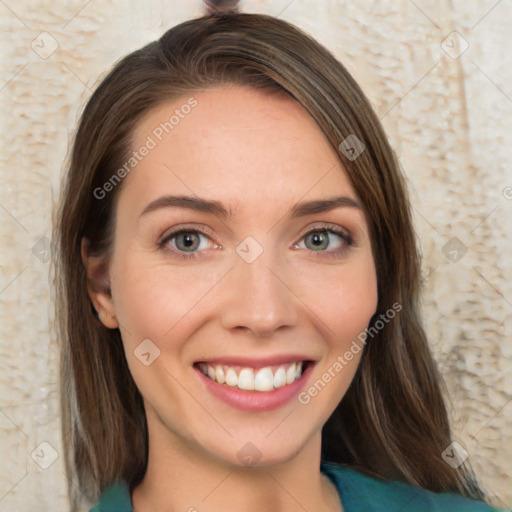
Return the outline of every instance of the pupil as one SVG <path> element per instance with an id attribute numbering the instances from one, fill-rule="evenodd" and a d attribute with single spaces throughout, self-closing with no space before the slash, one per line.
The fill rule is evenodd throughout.
<path id="1" fill-rule="evenodd" d="M 185 247 L 188 248 L 194 246 L 194 236 L 196 235 L 186 234 L 184 235 L 183 236 L 183 242 Z"/>
<path id="2" fill-rule="evenodd" d="M 317 248 L 323 246 L 327 242 L 325 232 L 318 232 L 312 234 L 311 237 L 312 242 Z"/>

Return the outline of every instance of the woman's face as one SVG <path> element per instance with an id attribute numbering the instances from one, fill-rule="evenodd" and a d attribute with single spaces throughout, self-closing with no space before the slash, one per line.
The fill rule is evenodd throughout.
<path id="1" fill-rule="evenodd" d="M 94 295 L 95 305 L 106 309 L 120 328 L 129 368 L 145 402 L 150 439 L 158 438 L 163 451 L 166 445 L 234 465 L 272 464 L 288 460 L 309 444 L 319 442 L 321 429 L 346 391 L 356 371 L 361 355 L 352 344 L 366 327 L 377 306 L 377 283 L 368 227 L 362 210 L 339 159 L 316 124 L 296 101 L 287 96 L 264 93 L 246 87 L 232 86 L 193 94 L 151 110 L 135 131 L 131 150 L 138 152 L 121 189 L 116 213 L 115 238 L 108 270 L 112 299 L 103 291 Z M 322 202 L 338 200 L 330 209 Z"/>

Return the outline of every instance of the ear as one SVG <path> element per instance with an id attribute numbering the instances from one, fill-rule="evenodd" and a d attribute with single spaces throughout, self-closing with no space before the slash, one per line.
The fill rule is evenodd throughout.
<path id="1" fill-rule="evenodd" d="M 89 255 L 89 240 L 83 236 L 81 243 L 81 251 L 82 261 L 86 270 L 87 286 L 87 290 L 92 303 L 98 314 L 100 321 L 108 328 L 113 329 L 118 328 L 118 323 L 116 318 L 114 306 L 111 294 L 107 263 L 104 257 Z"/>

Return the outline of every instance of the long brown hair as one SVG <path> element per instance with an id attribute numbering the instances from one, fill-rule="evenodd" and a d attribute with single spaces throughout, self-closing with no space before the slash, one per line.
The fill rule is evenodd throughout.
<path id="1" fill-rule="evenodd" d="M 134 487 L 144 476 L 148 453 L 147 429 L 142 398 L 129 372 L 119 331 L 108 329 L 96 318 L 86 288 L 86 275 L 80 252 L 82 236 L 90 241 L 89 253 L 108 256 L 112 240 L 116 200 L 123 183 L 99 199 L 94 191 L 108 181 L 130 154 L 130 136 L 143 115 L 160 103 L 219 84 L 240 84 L 293 96 L 314 119 L 337 152 L 355 191 L 367 209 L 378 281 L 378 308 L 372 323 L 397 303 L 403 307 L 398 315 L 367 341 L 360 364 L 349 390 L 323 429 L 322 459 L 343 463 L 384 478 L 397 479 L 437 492 L 451 491 L 475 498 L 485 498 L 467 462 L 454 470 L 440 456 L 451 441 L 443 383 L 430 351 L 419 314 L 420 262 L 404 179 L 380 123 L 359 86 L 340 62 L 318 42 L 287 22 L 266 15 L 236 14 L 190 20 L 169 30 L 160 39 L 123 58 L 103 80 L 86 105 L 75 136 L 54 235 L 59 247 L 55 271 L 59 334 L 61 342 L 61 384 L 63 435 L 68 474 L 78 477 L 79 491 L 94 501 L 104 487 L 120 479 Z M 347 158 L 339 144 L 353 134 L 366 146 L 357 159 Z M 75 508 L 77 494 L 69 484 Z"/>

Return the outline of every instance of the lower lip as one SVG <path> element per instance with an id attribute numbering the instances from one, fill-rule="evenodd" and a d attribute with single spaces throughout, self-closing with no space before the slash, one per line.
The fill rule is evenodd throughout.
<path id="1" fill-rule="evenodd" d="M 256 391 L 245 391 L 235 387 L 231 387 L 224 384 L 219 384 L 203 374 L 198 368 L 195 368 L 206 388 L 212 395 L 227 404 L 231 406 L 242 410 L 255 412 L 272 410 L 284 405 L 292 400 L 297 396 L 306 383 L 312 371 L 314 364 L 310 362 L 307 367 L 299 379 L 290 384 L 274 390 L 266 392 Z"/>

